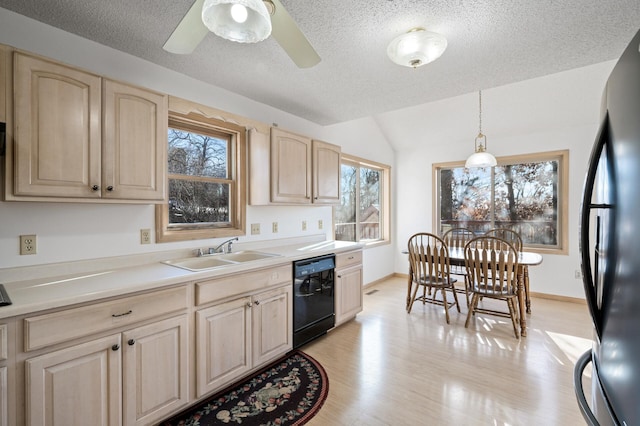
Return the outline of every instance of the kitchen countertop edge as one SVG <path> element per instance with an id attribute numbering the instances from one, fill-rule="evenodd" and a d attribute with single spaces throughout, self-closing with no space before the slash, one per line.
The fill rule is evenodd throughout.
<path id="1" fill-rule="evenodd" d="M 130 266 L 106 268 L 89 271 L 73 272 L 71 267 L 68 274 L 49 277 L 42 277 L 3 283 L 13 303 L 7 306 L 0 307 L 0 319 L 24 315 L 55 308 L 60 308 L 77 304 L 93 302 L 140 292 L 196 282 L 290 263 L 294 261 L 328 254 L 345 252 L 363 248 L 362 244 L 340 241 L 323 241 L 315 243 L 293 244 L 260 249 L 261 251 L 279 255 L 279 256 L 217 268 L 194 272 L 157 261 Z"/>

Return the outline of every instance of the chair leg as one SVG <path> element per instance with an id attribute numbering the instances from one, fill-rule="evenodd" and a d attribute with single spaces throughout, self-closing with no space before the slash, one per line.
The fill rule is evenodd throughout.
<path id="1" fill-rule="evenodd" d="M 479 295 L 476 293 L 472 293 L 472 296 L 468 311 L 467 317 L 465 323 L 465 328 L 468 328 L 469 323 L 471 318 L 474 313 L 475 309 L 476 309 L 479 298 Z"/>
<path id="2" fill-rule="evenodd" d="M 443 303 L 445 312 L 446 320 L 447 324 L 450 324 L 450 318 L 449 314 L 448 305 L 446 294 L 446 290 L 443 286 L 441 289 L 441 291 L 443 299 Z M 434 296 L 435 298 L 435 293 Z"/>
<path id="3" fill-rule="evenodd" d="M 451 290 L 453 294 L 456 307 L 457 307 L 458 312 L 461 312 L 457 296 L 457 292 L 454 284 L 452 284 L 452 286 Z"/>
<path id="4" fill-rule="evenodd" d="M 410 299 L 409 304 L 407 308 L 407 313 L 411 313 L 412 307 L 417 295 L 420 285 L 416 283 L 415 284 L 415 288 L 414 288 Z"/>
<path id="5" fill-rule="evenodd" d="M 514 331 L 516 339 L 520 338 L 519 334 L 516 315 L 517 311 L 517 307 L 515 301 L 516 300 L 512 298 L 508 298 L 507 301 Z"/>

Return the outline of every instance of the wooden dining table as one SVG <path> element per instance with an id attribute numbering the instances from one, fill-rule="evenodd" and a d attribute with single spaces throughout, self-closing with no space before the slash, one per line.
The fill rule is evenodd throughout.
<path id="1" fill-rule="evenodd" d="M 517 284 L 517 296 L 519 308 L 519 318 L 521 330 L 521 336 L 525 337 L 527 335 L 526 328 L 526 314 L 531 312 L 531 307 L 529 291 L 529 276 L 528 267 L 540 265 L 543 260 L 542 254 L 526 251 L 520 251 L 518 259 Z M 464 249 L 460 248 L 451 248 L 449 251 L 450 264 L 453 266 L 465 266 L 464 253 Z M 407 306 L 409 305 L 413 278 L 411 269 L 410 267 L 407 292 Z M 403 251 L 404 255 L 409 252 Z"/>

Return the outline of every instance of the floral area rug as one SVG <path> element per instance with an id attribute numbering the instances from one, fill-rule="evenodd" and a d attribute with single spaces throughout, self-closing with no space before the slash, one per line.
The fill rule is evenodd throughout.
<path id="1" fill-rule="evenodd" d="M 328 394 L 328 379 L 322 366 L 314 359 L 301 351 L 294 351 L 257 374 L 225 390 L 185 412 L 159 425 L 164 426 L 263 425 L 267 426 L 280 425 L 303 425 L 316 414 L 323 404 Z"/>

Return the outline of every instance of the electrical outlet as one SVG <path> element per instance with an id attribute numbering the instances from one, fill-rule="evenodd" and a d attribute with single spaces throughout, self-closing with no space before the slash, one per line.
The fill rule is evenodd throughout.
<path id="1" fill-rule="evenodd" d="M 278 222 L 273 222 L 272 225 L 272 233 L 278 233 Z"/>
<path id="2" fill-rule="evenodd" d="M 321 220 L 318 220 L 318 229 L 321 230 L 323 229 L 323 220 L 319 219 Z"/>
<path id="3" fill-rule="evenodd" d="M 259 235 L 260 233 L 260 224 L 258 223 L 256 224 L 251 224 L 251 235 Z"/>
<path id="4" fill-rule="evenodd" d="M 582 279 L 582 274 L 581 270 L 577 270 L 579 269 L 575 270 L 575 274 L 574 275 L 575 279 Z"/>
<path id="5" fill-rule="evenodd" d="M 306 231 L 307 229 L 307 221 L 302 221 L 302 231 Z"/>
<path id="6" fill-rule="evenodd" d="M 140 244 L 150 244 L 151 242 L 151 233 L 150 229 L 140 229 Z"/>
<path id="7" fill-rule="evenodd" d="M 37 239 L 36 235 L 20 235 L 20 255 L 29 255 L 37 253 L 37 244 L 36 246 Z"/>

